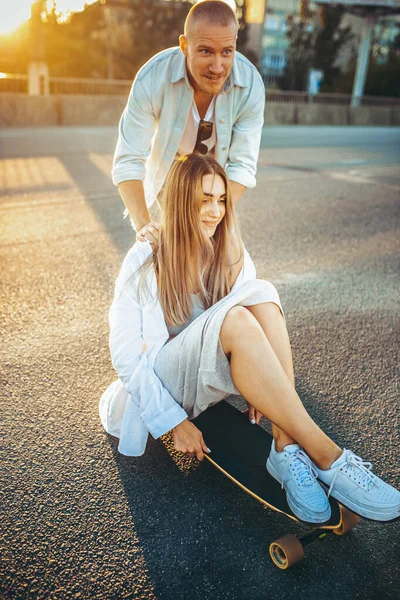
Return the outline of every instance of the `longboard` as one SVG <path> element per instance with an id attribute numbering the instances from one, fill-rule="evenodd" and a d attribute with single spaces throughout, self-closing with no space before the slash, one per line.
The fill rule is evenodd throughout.
<path id="1" fill-rule="evenodd" d="M 248 493 L 270 509 L 283 514 L 297 522 L 301 522 L 292 512 L 286 500 L 286 494 L 279 483 L 266 471 L 266 464 L 272 441 L 272 436 L 260 426 L 251 424 L 247 416 L 225 401 L 221 401 L 208 409 L 191 422 L 202 432 L 205 443 L 211 450 L 211 454 L 205 454 L 206 459 L 222 472 L 226 476 Z M 358 517 L 343 507 L 330 496 L 331 518 L 323 524 L 306 524 L 314 529 L 313 533 L 299 540 L 295 536 L 289 535 L 271 544 L 270 549 L 271 558 L 279 568 L 286 569 L 304 556 L 303 546 L 317 539 L 321 539 L 330 531 L 342 536 L 358 522 Z"/>

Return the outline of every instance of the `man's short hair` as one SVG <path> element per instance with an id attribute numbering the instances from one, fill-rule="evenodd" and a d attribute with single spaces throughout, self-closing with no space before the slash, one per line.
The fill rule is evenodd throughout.
<path id="1" fill-rule="evenodd" d="M 238 29 L 237 17 L 231 7 L 223 0 L 201 0 L 191 8 L 185 20 L 184 33 L 186 36 L 194 28 L 200 20 L 204 20 L 208 22 L 222 27 L 226 27 L 233 22 Z"/>

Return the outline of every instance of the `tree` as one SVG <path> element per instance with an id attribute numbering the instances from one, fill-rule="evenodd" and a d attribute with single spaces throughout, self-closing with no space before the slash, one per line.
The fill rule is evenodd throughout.
<path id="1" fill-rule="evenodd" d="M 53 10 L 47 10 L 45 17 L 45 35 L 46 61 L 49 67 L 50 76 L 59 77 L 98 77 L 103 78 L 107 76 L 107 57 L 106 42 L 104 33 L 105 29 L 103 7 L 99 2 L 91 5 L 86 6 L 84 11 L 77 13 L 71 13 L 65 22 L 60 20 L 53 4 Z"/>
<path id="2" fill-rule="evenodd" d="M 349 43 L 353 36 L 350 27 L 341 28 L 341 20 L 344 13 L 344 8 L 324 7 L 323 11 L 311 11 L 308 1 L 303 1 L 300 6 L 300 19 L 292 15 L 288 17 L 288 28 L 286 33 L 289 43 L 287 54 L 287 62 L 283 87 L 292 90 L 303 91 L 307 89 L 308 72 L 311 67 L 325 72 L 321 91 L 333 91 L 337 80 L 340 76 L 340 70 L 335 64 L 341 50 L 345 44 Z"/>
<path id="3" fill-rule="evenodd" d="M 384 31 L 380 33 L 380 38 L 374 40 L 372 46 L 364 93 L 366 95 L 379 96 L 400 97 L 400 23 L 397 27 L 398 32 L 389 43 L 383 43 L 385 28 L 393 28 L 393 22 L 389 24 L 384 22 L 383 25 Z M 355 76 L 356 66 L 356 60 L 353 60 L 338 82 L 338 91 L 345 93 L 351 93 Z"/>
<path id="4" fill-rule="evenodd" d="M 132 79 L 140 68 L 151 56 L 164 49 L 178 44 L 179 35 L 183 33 L 185 17 L 195 0 L 102 0 L 86 6 L 82 12 L 63 14 L 58 13 L 56 0 L 46 3 L 42 14 L 45 57 L 49 67 L 50 77 L 72 77 L 105 78 L 112 72 L 113 79 Z M 26 73 L 30 55 L 29 20 L 15 36 L 0 37 L 0 71 Z M 245 0 L 236 0 L 238 8 L 239 28 L 238 49 L 242 48 L 246 40 L 245 13 Z"/>
<path id="5" fill-rule="evenodd" d="M 316 37 L 314 47 L 315 51 L 313 63 L 312 67 L 323 71 L 324 75 L 321 87 L 322 92 L 335 91 L 337 83 L 341 75 L 341 71 L 336 62 L 342 48 L 349 44 L 354 37 L 350 26 L 345 27 L 341 27 L 341 22 L 345 12 L 345 8 L 337 8 L 325 6 L 323 16 L 323 25 L 320 27 Z"/>
<path id="6" fill-rule="evenodd" d="M 286 34 L 289 41 L 289 46 L 286 53 L 286 64 L 283 85 L 283 89 L 301 91 L 306 90 L 308 73 L 313 63 L 315 53 L 314 46 L 314 39 L 315 35 L 307 21 L 303 20 L 297 20 L 292 16 L 288 18 L 288 29 Z"/>
<path id="7" fill-rule="evenodd" d="M 30 29 L 28 20 L 12 34 L 8 35 L 0 36 L 0 72 L 20 73 L 22 74 L 27 72 L 27 65 L 29 61 Z"/>

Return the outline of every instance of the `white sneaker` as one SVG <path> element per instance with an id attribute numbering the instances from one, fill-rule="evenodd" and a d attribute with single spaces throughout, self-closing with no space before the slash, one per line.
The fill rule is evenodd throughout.
<path id="1" fill-rule="evenodd" d="M 328 496 L 331 495 L 348 508 L 361 516 L 378 521 L 387 521 L 400 517 L 400 492 L 375 475 L 371 471 L 371 463 L 365 462 L 351 451 L 345 449 L 342 454 L 332 465 L 329 470 L 322 470 L 316 467 L 319 479 L 329 487 Z"/>
<path id="2" fill-rule="evenodd" d="M 273 439 L 270 454 L 267 461 L 267 470 L 282 486 L 286 490 L 287 501 L 294 514 L 301 520 L 310 523 L 323 523 L 329 520 L 331 515 L 331 510 L 328 499 L 323 489 L 317 480 L 317 473 L 311 461 L 298 444 L 287 445 L 282 452 L 277 452 Z"/>

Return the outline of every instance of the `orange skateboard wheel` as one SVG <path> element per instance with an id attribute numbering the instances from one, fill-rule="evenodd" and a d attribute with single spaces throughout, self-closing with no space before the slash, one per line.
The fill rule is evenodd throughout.
<path id="1" fill-rule="evenodd" d="M 283 570 L 287 569 L 304 558 L 304 552 L 303 545 L 294 534 L 289 534 L 271 543 L 269 550 L 272 560 L 277 567 Z"/>

